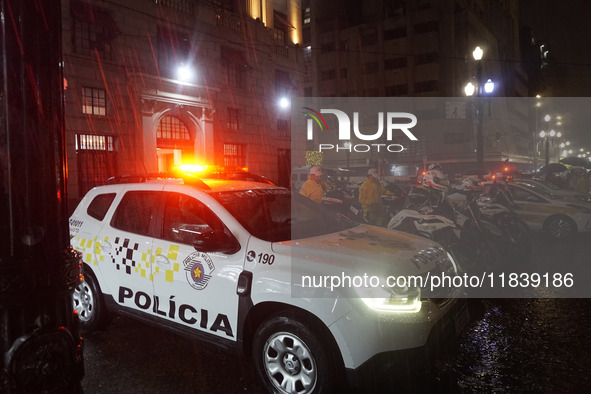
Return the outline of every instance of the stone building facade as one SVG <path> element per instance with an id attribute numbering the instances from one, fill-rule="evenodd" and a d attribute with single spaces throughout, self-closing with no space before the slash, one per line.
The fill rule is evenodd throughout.
<path id="1" fill-rule="evenodd" d="M 246 167 L 251 171 L 268 177 L 280 184 L 289 185 L 290 149 L 289 110 L 282 108 L 278 103 L 302 92 L 301 15 L 300 0 L 247 0 L 239 1 L 217 0 L 108 0 L 100 1 L 62 0 L 63 71 L 66 85 L 64 94 L 66 114 L 68 191 L 70 201 L 80 199 L 88 189 L 115 175 L 163 172 L 181 163 Z"/>

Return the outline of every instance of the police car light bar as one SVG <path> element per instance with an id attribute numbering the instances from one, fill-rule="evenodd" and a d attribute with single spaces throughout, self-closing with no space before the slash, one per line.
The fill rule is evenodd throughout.
<path id="1" fill-rule="evenodd" d="M 161 181 L 181 183 L 206 190 L 212 189 L 200 179 L 190 174 L 179 174 L 157 173 L 147 173 L 145 174 L 134 174 L 120 175 L 108 178 L 105 183 L 106 184 L 141 183 L 155 181 Z"/>

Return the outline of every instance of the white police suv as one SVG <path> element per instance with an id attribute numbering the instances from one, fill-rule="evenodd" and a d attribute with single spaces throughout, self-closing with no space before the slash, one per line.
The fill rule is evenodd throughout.
<path id="1" fill-rule="evenodd" d="M 412 276 L 425 278 L 431 275 L 455 275 L 457 271 L 454 260 L 435 243 L 407 234 L 355 223 L 338 217 L 297 193 L 268 184 L 241 181 L 137 177 L 129 177 L 89 190 L 70 218 L 71 243 L 83 256 L 84 280 L 74 293 L 73 301 L 83 329 L 88 331 L 104 327 L 110 312 L 131 315 L 146 321 L 251 355 L 261 378 L 270 391 L 284 393 L 334 392 L 342 387 L 361 385 L 364 377 L 372 377 L 382 369 L 391 374 L 388 359 L 402 350 L 425 347 L 446 337 L 453 338 L 466 322 L 466 308 L 453 291 L 429 299 L 419 285 L 405 281 Z"/>

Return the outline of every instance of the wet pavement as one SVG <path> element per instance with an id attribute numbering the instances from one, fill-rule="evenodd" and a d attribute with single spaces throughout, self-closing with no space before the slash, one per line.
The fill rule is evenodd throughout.
<path id="1" fill-rule="evenodd" d="M 461 337 L 455 353 L 434 362 L 428 371 L 416 369 L 407 380 L 402 392 L 415 392 L 470 393 L 477 392 L 576 393 L 591 392 L 591 299 L 563 299 L 549 298 L 552 294 L 538 294 L 534 291 L 528 299 L 489 299 L 476 302 L 481 306 L 481 313 L 467 328 Z M 235 355 L 135 321 L 125 317 L 117 317 L 106 331 L 87 334 L 85 338 L 85 359 L 86 375 L 82 383 L 85 393 L 259 393 L 264 392 L 249 361 Z M 563 264 L 565 260 L 591 263 L 590 235 L 582 235 L 570 241 L 556 243 L 541 236 L 536 237 L 532 259 L 537 267 Z M 384 388 L 383 392 L 399 391 Z M 541 295 L 546 298 L 534 298 Z"/>

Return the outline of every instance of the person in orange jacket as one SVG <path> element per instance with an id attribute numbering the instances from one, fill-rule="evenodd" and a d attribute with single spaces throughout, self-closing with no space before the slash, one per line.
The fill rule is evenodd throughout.
<path id="1" fill-rule="evenodd" d="M 302 186 L 300 193 L 301 194 L 319 204 L 321 204 L 324 193 L 323 183 L 321 182 L 321 178 L 323 174 L 322 170 L 319 166 L 314 166 L 310 168 L 308 179 Z"/>
<path id="2" fill-rule="evenodd" d="M 388 220 L 387 216 L 387 212 L 382 202 L 381 196 L 387 194 L 391 194 L 381 183 L 378 178 L 378 171 L 374 167 L 368 170 L 367 180 L 359 187 L 359 201 L 362 205 L 365 219 L 371 224 L 381 226 L 385 226 Z"/>

